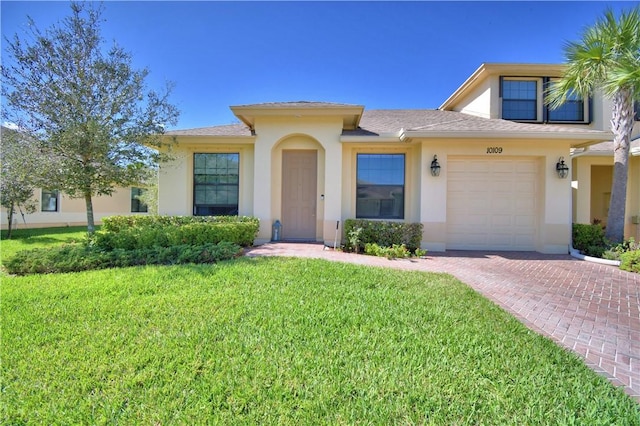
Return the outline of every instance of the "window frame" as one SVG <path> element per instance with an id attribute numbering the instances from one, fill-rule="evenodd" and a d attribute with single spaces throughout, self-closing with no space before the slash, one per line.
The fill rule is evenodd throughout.
<path id="1" fill-rule="evenodd" d="M 578 120 L 550 119 L 551 115 L 557 113 L 557 108 L 554 113 L 550 109 L 544 102 L 544 94 L 551 81 L 559 77 L 537 76 L 506 76 L 500 76 L 499 83 L 499 95 L 500 117 L 502 119 L 516 122 L 533 123 L 568 124 L 591 124 L 591 97 L 580 100 L 582 107 L 582 119 Z M 504 118 L 504 104 L 505 100 L 504 95 L 504 85 L 505 81 L 536 81 L 536 119 L 528 119 Z M 506 99 L 510 101 L 516 99 Z"/>
<path id="2" fill-rule="evenodd" d="M 574 120 L 552 119 L 550 118 L 551 114 L 556 113 L 562 108 L 566 105 L 566 103 L 562 106 L 555 110 L 551 110 L 547 105 L 544 106 L 545 110 L 545 122 L 549 123 L 576 124 L 586 124 L 590 123 L 590 108 L 591 98 L 584 99 L 574 92 L 574 96 L 578 97 L 579 101 L 582 105 L 582 119 Z M 545 77 L 545 91 L 554 80 L 558 80 L 558 77 Z M 571 100 L 567 99 L 568 102 L 574 102 L 578 100 Z"/>
<path id="3" fill-rule="evenodd" d="M 146 190 L 145 188 L 135 187 L 130 187 L 130 213 L 148 213 L 148 205 L 136 197 L 143 195 Z"/>
<path id="4" fill-rule="evenodd" d="M 40 208 L 41 212 L 51 213 L 54 212 L 59 212 L 60 206 L 59 207 L 60 199 L 60 191 L 56 190 L 52 190 L 42 189 L 40 199 Z M 44 198 L 45 194 L 49 194 L 48 201 L 51 205 L 51 199 L 55 200 L 55 205 L 53 209 L 49 208 L 45 208 Z"/>
<path id="5" fill-rule="evenodd" d="M 542 100 L 542 93 L 543 81 L 542 77 L 522 76 L 502 76 L 500 79 L 500 117 L 505 120 L 521 122 L 540 122 L 543 112 L 541 98 Z M 531 82 L 535 82 L 536 86 L 535 111 L 535 119 L 505 118 L 504 115 L 505 110 L 504 105 L 505 99 L 504 94 L 504 83 L 509 81 Z M 514 99 L 508 98 L 506 100 L 522 100 L 524 99 L 512 98 Z"/>
<path id="6" fill-rule="evenodd" d="M 233 216 L 239 214 L 240 194 L 240 180 L 241 174 L 240 159 L 240 152 L 196 152 L 193 156 L 192 186 L 193 190 L 193 216 Z M 215 183 L 197 182 L 197 178 L 200 174 L 196 175 L 197 168 L 197 157 L 201 155 L 226 156 L 235 156 L 237 166 L 236 183 L 231 183 L 227 182 L 223 183 Z M 216 189 L 235 187 L 235 194 L 236 204 L 197 203 L 198 199 L 198 187 L 208 187 Z M 214 176 L 212 174 L 205 174 L 204 175 Z"/>
<path id="7" fill-rule="evenodd" d="M 407 157 L 406 153 L 390 152 L 361 152 L 356 154 L 355 181 L 355 217 L 358 219 L 383 220 L 405 220 L 406 213 L 407 163 Z M 360 170 L 361 160 L 365 156 L 377 156 L 402 157 L 402 183 L 361 183 L 359 178 L 361 169 Z M 381 214 L 383 210 L 382 206 L 378 207 L 379 214 L 375 215 L 369 214 L 361 210 L 364 208 L 358 201 L 364 199 L 359 196 L 364 189 L 379 188 L 388 188 L 391 194 L 393 188 L 401 187 L 402 191 L 400 203 L 399 207 L 395 205 L 396 199 L 389 197 L 388 199 L 394 200 L 386 208 L 391 208 L 392 213 L 398 212 L 395 214 Z"/>

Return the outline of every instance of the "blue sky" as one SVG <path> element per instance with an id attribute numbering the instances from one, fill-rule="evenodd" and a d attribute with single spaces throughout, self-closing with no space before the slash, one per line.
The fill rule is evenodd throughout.
<path id="1" fill-rule="evenodd" d="M 609 6 L 615 11 L 632 8 L 637 2 L 553 1 L 521 2 L 447 2 L 425 1 L 399 2 L 247 2 L 106 1 L 104 5 L 103 35 L 110 45 L 113 40 L 133 54 L 134 66 L 150 68 L 149 87 L 161 88 L 166 80 L 176 84 L 171 100 L 181 109 L 179 129 L 232 123 L 236 121 L 228 106 L 254 103 L 305 100 L 360 104 L 369 109 L 436 108 L 483 62 L 557 63 L 563 62 L 562 47 L 567 40 L 578 40 L 583 28 L 594 23 Z M 4 1 L 0 2 L 2 36 L 24 35 L 28 14 L 42 30 L 69 14 L 69 2 Z"/>

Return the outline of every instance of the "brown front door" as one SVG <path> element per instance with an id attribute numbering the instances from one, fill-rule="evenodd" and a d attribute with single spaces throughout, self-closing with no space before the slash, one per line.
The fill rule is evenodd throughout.
<path id="1" fill-rule="evenodd" d="M 316 197 L 317 175 L 317 150 L 284 150 L 282 160 L 282 238 L 289 240 L 315 240 L 316 234 Z"/>

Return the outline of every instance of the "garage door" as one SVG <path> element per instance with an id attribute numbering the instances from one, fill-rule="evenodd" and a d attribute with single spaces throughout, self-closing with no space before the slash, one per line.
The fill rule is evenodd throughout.
<path id="1" fill-rule="evenodd" d="M 535 250 L 538 203 L 538 163 L 536 159 L 526 158 L 509 158 L 493 159 L 466 157 L 449 157 L 447 164 L 448 193 L 447 204 L 447 249 L 484 250 Z"/>

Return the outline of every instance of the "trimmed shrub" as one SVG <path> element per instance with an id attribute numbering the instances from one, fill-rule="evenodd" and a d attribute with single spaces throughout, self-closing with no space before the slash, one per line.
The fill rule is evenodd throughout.
<path id="1" fill-rule="evenodd" d="M 620 265 L 620 269 L 632 272 L 640 273 L 640 249 L 636 250 L 628 251 L 620 255 L 621 264 Z"/>
<path id="2" fill-rule="evenodd" d="M 602 257 L 603 253 L 608 249 L 610 245 L 605 238 L 604 233 L 604 228 L 599 224 L 573 224 L 573 230 L 572 234 L 573 242 L 573 247 L 577 250 L 586 255 L 596 257 Z"/>
<path id="3" fill-rule="evenodd" d="M 247 216 L 179 216 L 157 215 L 131 215 L 127 216 L 113 216 L 102 218 L 102 231 L 118 232 L 124 229 L 131 228 L 176 226 L 180 226 L 197 223 L 251 223 L 258 227 L 259 225 L 259 219 Z"/>
<path id="4" fill-rule="evenodd" d="M 71 244 L 55 247 L 20 251 L 4 265 L 9 273 L 17 275 L 74 272 L 115 267 L 125 267 L 141 265 L 157 265 L 214 263 L 219 261 L 231 259 L 242 254 L 242 248 L 236 244 L 228 242 L 222 242 L 217 244 L 208 243 L 197 245 L 179 245 L 168 247 L 157 246 L 148 248 L 128 250 L 119 248 L 109 251 L 105 251 L 95 246 L 76 244 Z"/>
<path id="5" fill-rule="evenodd" d="M 372 255 L 380 257 L 386 257 L 387 259 L 406 258 L 411 257 L 411 253 L 404 244 L 400 245 L 395 244 L 390 247 L 382 247 L 375 243 L 367 243 L 365 246 L 365 254 Z"/>
<path id="6" fill-rule="evenodd" d="M 171 216 L 114 216 L 103 219 L 103 229 L 95 235 L 94 244 L 105 250 L 123 249 L 128 250 L 150 248 L 155 246 L 166 247 L 177 245 L 198 245 L 210 243 L 215 244 L 222 242 L 232 242 L 244 247 L 253 245 L 259 226 L 259 220 L 251 217 L 230 217 L 226 216 L 206 217 Z"/>
<path id="7" fill-rule="evenodd" d="M 409 252 L 413 252 L 417 249 L 419 249 L 422 238 L 423 225 L 420 223 L 406 223 L 386 221 L 378 221 L 358 219 L 346 219 L 344 229 L 347 239 L 345 246 L 345 250 L 359 252 L 365 248 L 367 243 L 374 243 L 382 247 L 389 247 L 405 245 Z"/>

